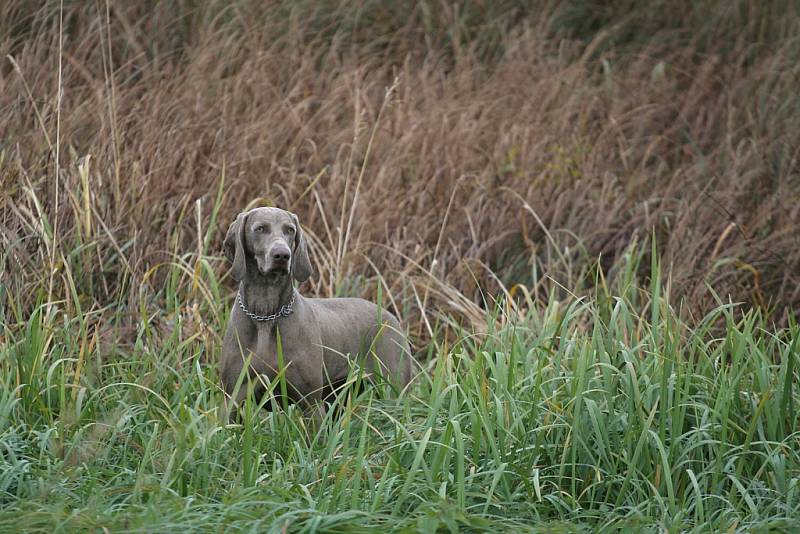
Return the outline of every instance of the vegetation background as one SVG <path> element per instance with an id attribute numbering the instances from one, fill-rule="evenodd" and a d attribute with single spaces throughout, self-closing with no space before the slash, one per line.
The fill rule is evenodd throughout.
<path id="1" fill-rule="evenodd" d="M 461 2 L 365 0 L 343 2 L 6 0 L 0 4 L 0 497 L 0 528 L 34 530 L 161 530 L 174 528 L 339 531 L 373 530 L 786 529 L 798 526 L 797 343 L 800 284 L 800 6 L 794 0 L 614 0 Z M 357 295 L 380 300 L 403 318 L 426 374 L 412 390 L 391 401 L 377 388 L 341 399 L 345 414 L 312 429 L 296 410 L 250 411 L 242 427 L 221 424 L 215 363 L 234 290 L 220 251 L 225 229 L 239 211 L 255 205 L 279 205 L 300 215 L 317 273 L 302 291 L 320 296 Z"/>

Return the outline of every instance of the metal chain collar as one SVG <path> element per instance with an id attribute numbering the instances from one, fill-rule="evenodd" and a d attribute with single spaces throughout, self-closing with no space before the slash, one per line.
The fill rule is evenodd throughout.
<path id="1" fill-rule="evenodd" d="M 283 305 L 277 312 L 269 315 L 258 315 L 247 310 L 244 305 L 240 289 L 237 293 L 237 298 L 240 309 L 252 320 L 260 322 L 266 322 L 275 320 L 280 317 L 288 317 L 293 311 L 293 307 L 297 294 L 297 290 L 293 288 L 291 300 L 288 303 Z"/>

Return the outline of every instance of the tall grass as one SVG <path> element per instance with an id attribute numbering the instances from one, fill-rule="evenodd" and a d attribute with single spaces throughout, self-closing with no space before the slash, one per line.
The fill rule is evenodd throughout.
<path id="1" fill-rule="evenodd" d="M 420 1 L 401 11 L 393 2 L 291 2 L 280 7 L 259 2 L 63 2 L 4 1 L 0 13 L 0 231 L 6 268 L 15 270 L 14 292 L 33 294 L 43 261 L 52 275 L 54 297 L 69 300 L 57 257 L 81 246 L 81 293 L 103 305 L 133 300 L 141 283 L 163 284 L 161 269 L 151 278 L 144 275 L 177 252 L 220 249 L 219 233 L 209 232 L 209 222 L 226 225 L 247 203 L 260 202 L 292 208 L 313 236 L 311 252 L 320 274 L 310 286 L 317 295 L 366 289 L 343 282 L 382 275 L 393 292 L 402 292 L 404 281 L 431 274 L 483 309 L 480 287 L 494 294 L 519 282 L 541 298 L 592 290 L 596 257 L 607 272 L 616 269 L 630 242 L 648 240 L 654 230 L 675 297 L 683 297 L 697 317 L 717 306 L 709 287 L 757 308 L 783 326 L 800 304 L 800 227 L 798 161 L 800 112 L 795 95 L 800 52 L 800 19 L 795 2 L 673 2 L 549 3 L 468 3 L 463 6 Z M 470 318 L 437 292 L 417 287 L 424 309 Z M 416 332 L 426 334 L 418 306 L 411 307 Z M 397 82 L 388 106 L 385 90 Z"/>
<path id="2" fill-rule="evenodd" d="M 392 2 L 105 2 L 0 2 L 0 421 L 0 531 L 169 530 L 369 531 L 788 530 L 800 528 L 798 415 L 800 226 L 800 110 L 795 88 L 800 60 L 800 19 L 794 2 L 583 2 L 411 3 L 410 14 Z M 322 422 L 310 421 L 293 405 L 261 409 L 270 399 L 248 401 L 241 424 L 227 425 L 217 373 L 220 341 L 234 293 L 219 251 L 225 228 L 239 210 L 263 203 L 297 211 L 307 233 L 316 274 L 301 291 L 321 296 L 358 295 L 380 300 L 403 319 L 423 369 L 413 389 L 389 401 L 378 386 L 341 396 Z"/>
<path id="3" fill-rule="evenodd" d="M 320 424 L 313 424 L 294 406 L 268 413 L 249 400 L 242 424 L 226 424 L 215 365 L 220 344 L 205 342 L 186 303 L 172 315 L 169 333 L 150 328 L 149 316 L 171 302 L 195 302 L 210 331 L 222 330 L 231 298 L 211 298 L 219 283 L 211 269 L 190 271 L 177 262 L 167 266 L 171 283 L 156 304 L 143 303 L 133 346 L 124 350 L 112 340 L 104 351 L 88 324 L 92 315 L 65 317 L 62 304 L 41 305 L 28 317 L 24 328 L 8 331 L 1 349 L 0 453 L 0 530 L 42 531 L 92 529 L 164 531 L 177 528 L 318 531 L 505 529 L 522 531 L 611 528 L 658 528 L 668 530 L 790 529 L 800 527 L 797 356 L 800 327 L 772 330 L 757 311 L 738 313 L 724 301 L 692 327 L 682 321 L 666 296 L 656 262 L 651 288 L 633 287 L 622 277 L 610 281 L 595 297 L 535 303 L 523 313 L 501 306 L 485 319 L 491 330 L 478 338 L 466 330 L 451 344 L 430 343 L 434 356 L 415 388 L 397 400 L 383 400 L 372 387 L 357 396 L 343 396 Z"/>

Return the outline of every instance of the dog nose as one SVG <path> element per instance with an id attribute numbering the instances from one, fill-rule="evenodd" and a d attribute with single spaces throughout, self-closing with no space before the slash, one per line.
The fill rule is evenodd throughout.
<path id="1" fill-rule="evenodd" d="M 276 247 L 272 252 L 272 257 L 274 261 L 279 262 L 288 262 L 291 254 L 289 249 L 286 247 Z"/>

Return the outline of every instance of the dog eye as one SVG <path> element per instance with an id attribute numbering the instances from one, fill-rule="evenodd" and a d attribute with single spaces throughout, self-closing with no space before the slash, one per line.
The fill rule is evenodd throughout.
<path id="1" fill-rule="evenodd" d="M 295 228 L 290 226 L 288 226 L 285 231 L 289 234 L 294 234 L 295 232 Z"/>
<path id="2" fill-rule="evenodd" d="M 256 227 L 255 226 L 254 231 L 257 233 L 262 233 L 267 232 L 269 231 L 269 227 L 266 225 L 261 225 Z"/>

